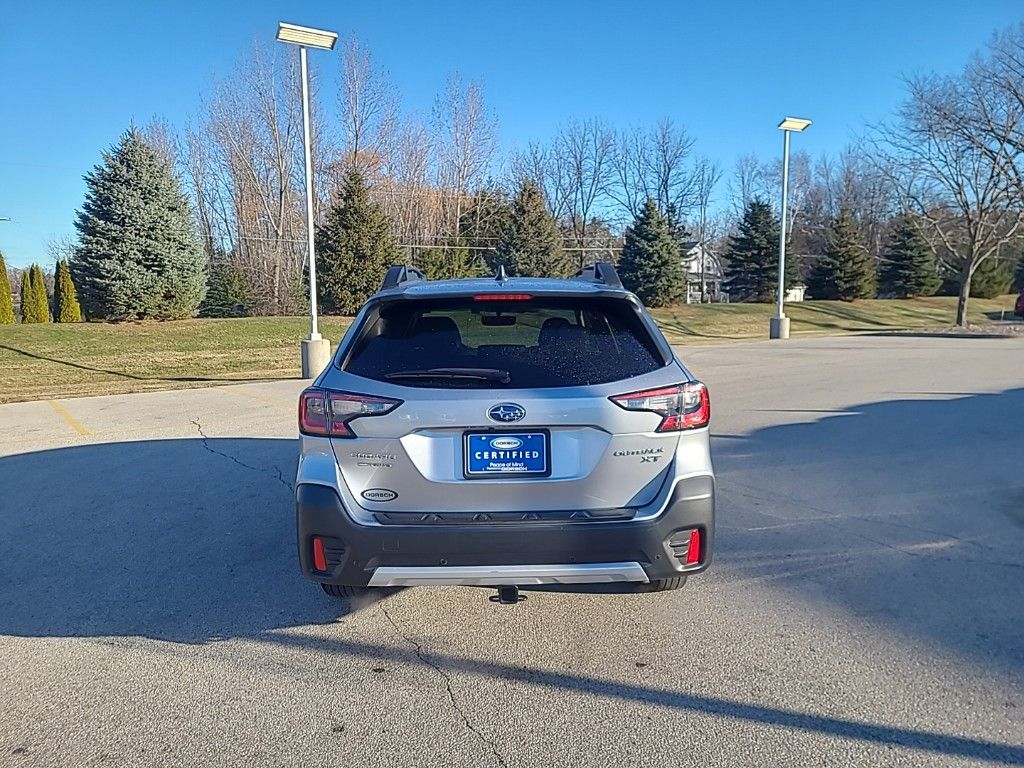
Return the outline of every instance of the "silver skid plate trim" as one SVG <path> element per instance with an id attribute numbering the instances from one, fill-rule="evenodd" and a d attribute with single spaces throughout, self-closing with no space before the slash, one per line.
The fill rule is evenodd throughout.
<path id="1" fill-rule="evenodd" d="M 532 565 L 455 566 L 401 567 L 378 567 L 367 585 L 373 587 L 424 586 L 439 585 L 466 585 L 483 586 L 639 582 L 647 583 L 649 579 L 638 562 L 620 562 L 614 563 Z"/>

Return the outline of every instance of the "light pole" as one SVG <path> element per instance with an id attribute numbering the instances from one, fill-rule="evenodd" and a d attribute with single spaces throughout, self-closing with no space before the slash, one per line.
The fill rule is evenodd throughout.
<path id="1" fill-rule="evenodd" d="M 322 338 L 318 330 L 316 272 L 316 263 L 314 249 L 314 228 L 313 191 L 308 84 L 307 47 L 333 50 L 338 38 L 337 33 L 287 23 L 279 22 L 276 40 L 299 46 L 303 119 L 308 263 L 310 298 L 310 334 L 308 339 L 301 342 L 302 378 L 311 378 L 319 374 L 330 361 L 330 342 Z"/>
<path id="2" fill-rule="evenodd" d="M 786 223 L 788 200 L 789 149 L 791 132 L 802 132 L 811 125 L 811 121 L 806 119 L 787 117 L 777 126 L 784 132 L 781 213 L 781 225 L 779 245 L 778 281 L 777 298 L 777 309 L 776 316 L 770 319 L 770 339 L 788 339 L 790 335 L 790 319 L 784 315 L 785 283 L 785 256 L 787 227 Z"/>

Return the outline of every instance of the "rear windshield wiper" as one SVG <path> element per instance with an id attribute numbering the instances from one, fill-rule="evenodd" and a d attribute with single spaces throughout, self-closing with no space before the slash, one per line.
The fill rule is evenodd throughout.
<path id="1" fill-rule="evenodd" d="M 445 379 L 483 381 L 504 384 L 510 383 L 511 379 L 509 372 L 501 369 L 481 368 L 434 368 L 430 369 L 401 371 L 385 374 L 385 379 Z"/>

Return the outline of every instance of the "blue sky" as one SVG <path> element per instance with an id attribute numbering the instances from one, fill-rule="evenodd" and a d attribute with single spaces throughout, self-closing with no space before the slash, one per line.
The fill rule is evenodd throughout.
<path id="1" fill-rule="evenodd" d="M 257 39 L 271 40 L 280 19 L 357 35 L 389 72 L 407 108 L 427 111 L 449 72 L 484 81 L 488 101 L 498 116 L 504 148 L 547 138 L 568 118 L 597 116 L 620 126 L 652 123 L 665 115 L 686 126 L 697 140 L 697 151 L 730 168 L 738 156 L 752 151 L 766 159 L 779 153 L 778 121 L 785 113 L 811 117 L 815 125 L 795 141 L 811 154 L 839 151 L 868 123 L 884 118 L 901 102 L 901 76 L 928 71 L 953 72 L 998 29 L 1024 19 L 1020 0 L 863 0 L 841 4 L 809 0 L 712 2 L 593 0 L 446 1 L 334 2 L 125 2 L 51 3 L 14 0 L 6 6 L 0 34 L 0 213 L 0 248 L 13 266 L 47 260 L 46 241 L 73 234 L 74 213 L 84 192 L 81 177 L 133 119 L 141 124 L 158 114 L 178 127 L 198 112 L 202 95 L 215 76 L 226 76 Z M 337 56 L 316 52 L 314 64 L 323 70 L 325 89 L 336 83 Z"/>

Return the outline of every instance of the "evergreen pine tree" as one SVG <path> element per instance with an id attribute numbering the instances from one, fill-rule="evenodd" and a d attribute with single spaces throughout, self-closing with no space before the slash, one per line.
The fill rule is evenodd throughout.
<path id="1" fill-rule="evenodd" d="M 6 265 L 5 260 L 2 253 L 0 253 L 0 325 L 15 324 L 16 320 L 13 309 L 12 292 Z"/>
<path id="2" fill-rule="evenodd" d="M 115 147 L 102 155 L 102 163 L 86 175 L 87 195 L 75 222 L 80 240 L 70 264 L 82 307 L 89 317 L 116 320 L 149 318 L 173 319 L 193 316 L 205 293 L 205 260 L 193 228 L 190 205 L 166 156 L 145 142 L 138 130 L 130 128 Z"/>
<path id="3" fill-rule="evenodd" d="M 347 171 L 340 189 L 327 212 L 324 223 L 316 232 L 317 277 L 319 297 L 326 313 L 355 314 L 368 297 L 378 290 L 389 266 L 405 260 L 401 250 L 393 238 L 391 221 L 381 207 L 370 200 L 369 191 L 363 176 L 357 169 Z"/>
<path id="4" fill-rule="evenodd" d="M 495 274 L 498 266 L 497 253 L 497 243 L 508 225 L 511 215 L 512 205 L 501 190 L 480 190 L 474 197 L 472 205 L 462 214 L 460 224 L 460 237 L 465 244 L 472 247 L 471 255 L 479 274 Z"/>
<path id="5" fill-rule="evenodd" d="M 504 228 L 499 237 L 494 257 L 495 266 L 504 265 L 510 275 L 544 277 L 565 277 L 575 272 L 573 263 L 566 257 L 561 247 L 561 237 L 557 224 L 547 208 L 542 191 L 534 181 L 527 180 L 522 183 L 514 200 Z"/>
<path id="6" fill-rule="evenodd" d="M 477 277 L 484 273 L 484 265 L 481 259 L 473 255 L 461 237 L 452 247 L 428 249 L 420 261 L 420 267 L 429 279 L 448 279 Z"/>
<path id="7" fill-rule="evenodd" d="M 38 322 L 35 318 L 36 305 L 33 296 L 33 291 L 30 274 L 30 270 L 26 269 L 21 272 L 20 296 L 20 312 L 22 324 Z"/>
<path id="8" fill-rule="evenodd" d="M 826 241 L 824 253 L 812 269 L 808 287 L 812 297 L 818 299 L 837 299 L 845 301 L 875 297 L 877 288 L 874 260 L 861 238 L 851 211 L 844 206 L 832 222 Z"/>
<path id="9" fill-rule="evenodd" d="M 1011 260 L 992 256 L 982 261 L 973 274 L 971 281 L 970 296 L 974 298 L 995 298 L 1010 292 L 1014 279 L 1013 264 Z"/>
<path id="10" fill-rule="evenodd" d="M 30 287 L 31 301 L 34 305 L 32 322 L 45 323 L 51 322 L 50 306 L 46 282 L 41 267 L 37 264 L 33 264 L 30 268 Z"/>
<path id="11" fill-rule="evenodd" d="M 247 309 L 250 302 L 249 290 L 241 272 L 224 254 L 216 255 L 210 266 L 205 297 L 199 308 L 199 315 L 206 317 L 224 317 L 243 316 L 249 313 Z"/>
<path id="12" fill-rule="evenodd" d="M 54 287 L 53 308 L 54 321 L 60 323 L 76 323 L 82 321 L 82 315 L 75 288 L 67 261 L 62 259 L 57 262 Z"/>
<path id="13" fill-rule="evenodd" d="M 759 199 L 753 199 L 746 207 L 736 235 L 731 236 L 726 253 L 727 268 L 725 285 L 730 294 L 742 301 L 769 302 L 774 300 L 777 293 L 779 249 L 779 222 L 769 204 Z M 786 264 L 786 283 L 788 287 L 796 281 L 796 269 L 795 258 L 788 258 Z"/>
<path id="14" fill-rule="evenodd" d="M 649 198 L 631 226 L 626 229 L 624 246 L 619 260 L 618 271 L 625 287 L 634 293 L 648 306 L 655 307 L 677 303 L 685 293 L 685 276 L 682 266 L 679 246 L 674 237 L 668 220 L 659 210 L 654 200 Z"/>
<path id="15" fill-rule="evenodd" d="M 920 223 L 911 215 L 907 214 L 902 217 L 892 236 L 887 254 L 879 272 L 880 290 L 884 295 L 901 298 L 910 298 L 933 295 L 939 287 L 941 282 L 934 252 L 921 231 Z"/>

